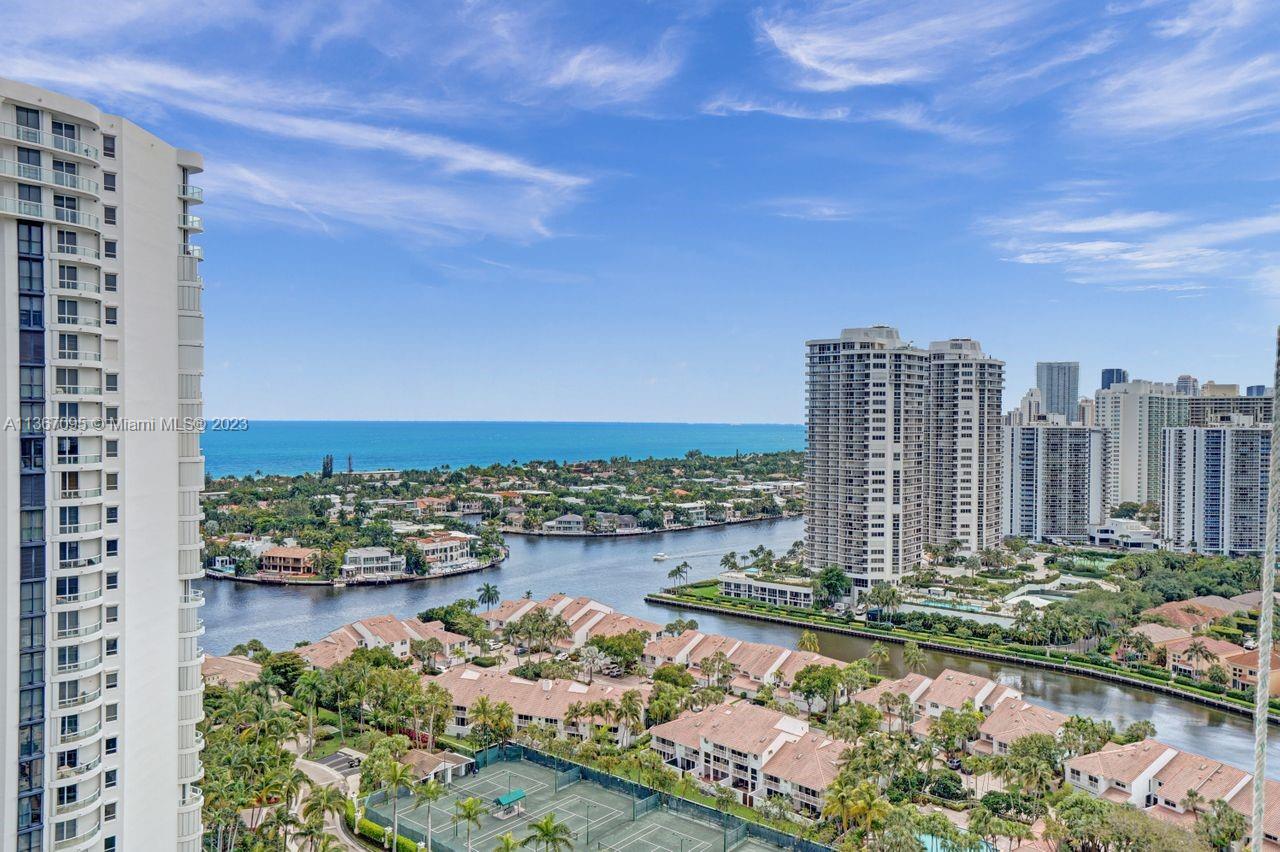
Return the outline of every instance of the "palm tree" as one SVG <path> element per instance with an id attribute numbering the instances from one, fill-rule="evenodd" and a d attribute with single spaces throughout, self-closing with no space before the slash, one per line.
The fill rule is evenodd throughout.
<path id="1" fill-rule="evenodd" d="M 735 551 L 728 551 L 720 560 L 720 567 L 727 571 L 739 569 L 738 557 Z"/>
<path id="2" fill-rule="evenodd" d="M 336 786 L 312 786 L 301 810 L 302 815 L 307 821 L 319 817 L 322 821 L 327 815 L 339 820 L 345 813 L 347 798 L 341 789 Z"/>
<path id="3" fill-rule="evenodd" d="M 820 652 L 820 645 L 818 637 L 816 633 L 808 630 L 803 630 L 797 644 L 798 650 L 816 653 Z"/>
<path id="4" fill-rule="evenodd" d="M 890 658 L 889 652 L 886 646 L 881 641 L 874 641 L 870 648 L 867 657 L 878 674 L 882 665 L 888 662 Z"/>
<path id="5" fill-rule="evenodd" d="M 514 852 L 522 846 L 521 842 L 516 839 L 512 833 L 508 832 L 498 837 L 493 852 Z"/>
<path id="6" fill-rule="evenodd" d="M 567 734 L 570 727 L 577 728 L 577 723 L 587 715 L 587 707 L 581 702 L 572 702 L 567 706 L 563 720 Z"/>
<path id="7" fill-rule="evenodd" d="M 602 669 L 609 664 L 610 658 L 603 650 L 594 646 L 588 646 L 583 648 L 579 654 L 579 660 L 582 666 L 587 670 L 588 684 L 592 684 L 595 671 Z"/>
<path id="8" fill-rule="evenodd" d="M 492 583 L 484 582 L 477 590 L 477 601 L 482 606 L 491 607 L 497 604 L 501 599 L 498 587 Z"/>
<path id="9" fill-rule="evenodd" d="M 686 561 L 682 561 L 681 563 L 670 570 L 667 575 L 668 579 L 677 580 L 682 586 L 687 580 L 691 566 Z"/>
<path id="10" fill-rule="evenodd" d="M 642 730 L 644 715 L 641 693 L 637 690 L 627 690 L 619 699 L 616 717 L 618 722 L 627 728 L 633 737 Z"/>
<path id="11" fill-rule="evenodd" d="M 428 844 L 432 835 L 432 810 L 435 802 L 444 796 L 447 791 L 445 785 L 433 777 L 413 787 L 414 803 L 415 810 L 425 804 L 427 811 L 426 824 Z"/>
<path id="12" fill-rule="evenodd" d="M 523 840 L 521 845 L 532 846 L 545 852 L 564 852 L 573 848 L 571 831 L 567 825 L 556 821 L 554 813 L 547 813 L 543 818 L 529 824 L 530 834 Z"/>
<path id="13" fill-rule="evenodd" d="M 903 651 L 903 660 L 904 664 L 909 671 L 918 673 L 924 670 L 927 664 L 926 654 L 917 642 L 913 641 L 909 641 L 904 644 Z"/>
<path id="14" fill-rule="evenodd" d="M 1179 803 L 1183 810 L 1192 814 L 1194 818 L 1198 821 L 1200 816 L 1200 808 L 1206 803 L 1204 798 L 1196 789 L 1188 789 L 1184 797 Z"/>
<path id="15" fill-rule="evenodd" d="M 855 787 L 842 772 L 828 787 L 824 795 L 821 813 L 823 818 L 836 820 L 839 824 L 841 834 L 847 831 L 853 815 L 853 805 L 855 798 Z"/>
<path id="16" fill-rule="evenodd" d="M 410 790 L 413 786 L 414 774 L 411 768 L 397 760 L 389 763 L 381 773 L 379 779 L 387 789 L 387 796 L 391 799 L 392 815 L 392 839 L 398 837 L 398 812 L 400 793 L 402 789 Z"/>
<path id="17" fill-rule="evenodd" d="M 304 753 L 304 757 L 312 751 L 315 745 L 314 734 L 314 725 L 315 715 L 318 704 L 325 692 L 325 676 L 320 670 L 311 670 L 302 673 L 298 678 L 292 693 L 293 697 L 303 704 L 307 711 L 308 731 L 307 748 Z"/>
<path id="18" fill-rule="evenodd" d="M 471 833 L 473 827 L 480 828 L 480 818 L 485 812 L 484 802 L 475 797 L 470 797 L 456 802 L 452 821 L 455 827 L 460 823 L 466 826 L 466 852 L 471 852 Z"/>

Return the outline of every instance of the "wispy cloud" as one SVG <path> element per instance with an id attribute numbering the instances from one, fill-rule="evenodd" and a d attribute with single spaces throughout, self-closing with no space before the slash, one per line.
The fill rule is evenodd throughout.
<path id="1" fill-rule="evenodd" d="M 866 120 L 887 122 L 917 132 L 935 135 L 954 141 L 968 143 L 981 143 L 997 141 L 1003 138 L 1003 134 L 992 129 L 968 125 L 962 122 L 940 117 L 930 112 L 923 104 L 916 102 L 908 102 L 900 105 L 870 112 L 865 115 Z"/>
<path id="2" fill-rule="evenodd" d="M 550 87 L 577 89 L 592 101 L 599 103 L 629 103 L 643 100 L 671 79 L 680 69 L 683 59 L 672 46 L 677 36 L 670 31 L 651 52 L 640 56 L 629 55 L 611 46 L 596 44 L 577 49 L 566 58 L 545 79 Z"/>
<path id="3" fill-rule="evenodd" d="M 738 114 L 762 113 L 786 118 L 822 121 L 843 121 L 849 119 L 850 111 L 847 107 L 812 108 L 781 101 L 762 101 L 721 96 L 704 103 L 702 112 L 709 115 L 724 116 Z"/>
<path id="4" fill-rule="evenodd" d="M 775 215 L 785 218 L 827 222 L 847 221 L 855 217 L 856 209 L 846 202 L 836 199 L 817 197 L 794 197 L 773 199 L 762 203 L 763 207 Z"/>

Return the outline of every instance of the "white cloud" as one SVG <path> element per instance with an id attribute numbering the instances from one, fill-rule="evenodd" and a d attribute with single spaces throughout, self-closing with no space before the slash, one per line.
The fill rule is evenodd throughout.
<path id="1" fill-rule="evenodd" d="M 847 203 L 836 199 L 817 197 L 794 197 L 773 199 L 764 203 L 763 206 L 775 215 L 785 218 L 830 222 L 851 220 L 855 214 L 855 209 Z"/>
<path id="2" fill-rule="evenodd" d="M 720 96 L 705 103 L 702 107 L 702 112 L 709 115 L 724 116 L 736 114 L 763 113 L 788 118 L 821 121 L 843 121 L 849 119 L 850 111 L 847 107 L 811 108 L 797 104 L 779 101 L 761 101 Z"/>
<path id="3" fill-rule="evenodd" d="M 625 103 L 643 100 L 673 77 L 680 70 L 681 60 L 669 43 L 675 38 L 670 32 L 652 51 L 643 56 L 630 56 L 608 45 L 596 44 L 578 49 L 565 58 L 545 80 L 550 87 L 564 89 L 576 89 L 594 101 L 601 103 Z"/>
<path id="4" fill-rule="evenodd" d="M 991 142 L 1001 138 L 1000 134 L 989 129 L 967 125 L 961 122 L 935 116 L 922 104 L 915 102 L 908 102 L 900 105 L 866 113 L 864 120 L 888 122 L 912 131 L 936 135 L 953 141 L 969 143 Z"/>

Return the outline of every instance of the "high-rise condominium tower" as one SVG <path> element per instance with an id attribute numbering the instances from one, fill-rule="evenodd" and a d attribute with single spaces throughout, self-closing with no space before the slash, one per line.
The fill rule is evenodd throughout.
<path id="1" fill-rule="evenodd" d="M 1075 417 L 1078 398 L 1079 374 L 1079 362 L 1038 362 L 1036 366 L 1037 374 L 1037 386 L 1042 393 L 1044 412 L 1048 414 L 1060 414 L 1069 420 Z"/>
<path id="2" fill-rule="evenodd" d="M 1086 541 L 1090 526 L 1104 520 L 1102 479 L 1103 465 L 1103 434 L 1101 430 L 1077 425 L 1067 425 L 1064 418 L 1052 414 L 1048 420 L 1031 425 L 1009 427 L 1004 434 L 1004 534 L 1036 540 L 1057 539 L 1071 541 Z"/>
<path id="3" fill-rule="evenodd" d="M 1104 390 L 1109 388 L 1114 384 L 1128 382 L 1129 378 L 1127 370 L 1120 368 L 1107 368 L 1102 370 L 1100 387 Z"/>
<path id="4" fill-rule="evenodd" d="M 201 195 L 189 178 L 201 170 L 201 156 L 172 147 L 131 122 L 80 101 L 15 82 L 0 80 L 0 311 L 5 339 L 0 375 L 6 420 L 6 450 L 0 457 L 6 522 L 0 530 L 6 576 L 0 590 L 5 630 L 0 636 L 0 726 L 0 852 L 35 850 L 199 849 L 201 844 L 200 737 L 195 728 L 202 712 L 200 596 L 191 583 L 201 575 L 199 525 L 203 462 L 199 441 L 203 334 L 198 248 L 188 242 L 201 223 L 190 211 Z"/>
<path id="5" fill-rule="evenodd" d="M 1197 378 L 1188 374 L 1182 374 L 1177 379 L 1175 385 L 1175 391 L 1180 394 L 1191 397 L 1199 396 L 1200 392 L 1200 385 Z"/>
<path id="6" fill-rule="evenodd" d="M 929 350 L 929 403 L 927 409 L 926 442 L 928 456 L 926 467 L 926 541 L 939 547 L 958 540 L 962 551 L 972 553 L 984 548 L 997 546 L 1001 538 L 1001 410 L 1004 363 L 984 354 L 978 341 L 969 339 L 955 339 L 931 343 Z"/>
<path id="7" fill-rule="evenodd" d="M 850 574 L 855 596 L 879 582 L 896 582 L 903 572 L 913 570 L 920 562 L 923 542 L 925 502 L 925 411 L 929 374 L 929 354 L 902 341 L 893 327 L 846 328 L 838 338 L 807 342 L 807 416 L 805 564 L 814 571 L 836 564 Z"/>
<path id="8" fill-rule="evenodd" d="M 1234 415 L 1214 426 L 1169 428 L 1165 430 L 1161 510 L 1162 536 L 1173 548 L 1233 556 L 1261 554 L 1264 545 L 1271 432 L 1270 426 L 1256 426 L 1249 417 Z"/>

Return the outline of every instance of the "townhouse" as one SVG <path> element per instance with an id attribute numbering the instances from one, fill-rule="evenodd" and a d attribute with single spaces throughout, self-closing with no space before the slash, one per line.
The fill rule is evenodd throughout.
<path id="1" fill-rule="evenodd" d="M 575 714 L 592 705 L 607 701 L 616 706 L 624 694 L 634 688 L 646 704 L 650 686 L 625 687 L 598 677 L 590 685 L 567 679 L 543 680 L 528 680 L 500 671 L 461 665 L 434 677 L 424 675 L 423 682 L 436 682 L 449 691 L 453 701 L 453 713 L 446 725 L 446 733 L 456 736 L 468 736 L 474 722 L 470 712 L 477 699 L 484 695 L 492 703 L 506 702 L 513 710 L 514 729 L 518 732 L 533 724 L 547 725 L 561 737 L 587 738 L 599 726 L 605 727 L 621 747 L 628 746 L 643 730 L 632 730 L 621 720 Z"/>
<path id="2" fill-rule="evenodd" d="M 663 627 L 653 622 L 620 613 L 607 605 L 586 597 L 573 598 L 557 593 L 542 601 L 524 599 L 503 601 L 498 607 L 478 614 L 490 632 L 499 633 L 509 624 L 520 619 L 537 609 L 544 609 L 561 616 L 570 627 L 571 636 L 557 644 L 568 650 L 582 648 L 590 638 L 616 636 L 635 630 L 645 633 L 651 640 L 661 634 Z"/>
<path id="3" fill-rule="evenodd" d="M 984 677 L 945 669 L 935 679 L 914 673 L 893 681 L 885 681 L 853 696 L 853 700 L 880 709 L 880 699 L 885 694 L 910 696 L 913 719 L 902 720 L 893 709 L 887 714 L 884 724 L 887 728 L 898 722 L 905 721 L 915 736 L 926 736 L 934 720 L 947 710 L 960 711 L 968 704 L 989 717 L 1004 700 L 1023 698 L 1020 691 Z"/>
<path id="4" fill-rule="evenodd" d="M 442 530 L 428 532 L 424 535 L 409 537 L 406 541 L 416 547 L 422 555 L 423 562 L 428 566 L 428 573 L 438 573 L 474 562 L 471 556 L 473 545 L 478 536 L 462 532 Z"/>
<path id="5" fill-rule="evenodd" d="M 852 744 L 825 736 L 802 719 L 744 702 L 718 705 L 684 715 L 650 729 L 650 746 L 667 764 L 705 783 L 731 788 L 742 803 L 752 807 L 771 795 L 784 796 L 812 815 L 821 811 L 823 792 L 838 774 L 841 755 Z"/>
<path id="6" fill-rule="evenodd" d="M 402 660 L 410 657 L 414 640 L 438 639 L 444 651 L 435 659 L 435 664 L 445 668 L 460 664 L 479 651 L 468 637 L 445 630 L 442 623 L 438 621 L 424 623 L 415 619 L 398 619 L 391 615 L 382 615 L 347 624 L 335 630 L 322 640 L 292 649 L 312 667 L 327 669 L 345 660 L 358 648 L 386 648 Z"/>
<path id="7" fill-rule="evenodd" d="M 245 657 L 230 655 L 226 656 L 206 655 L 201 667 L 202 675 L 206 684 L 227 687 L 258 681 L 261 671 L 261 665 Z"/>
<path id="8" fill-rule="evenodd" d="M 1015 698 L 1001 701 L 980 725 L 978 737 L 968 744 L 968 750 L 973 754 L 1006 755 L 1014 742 L 1026 736 L 1037 734 L 1049 735 L 1058 738 L 1068 717 L 1061 713 Z"/>

